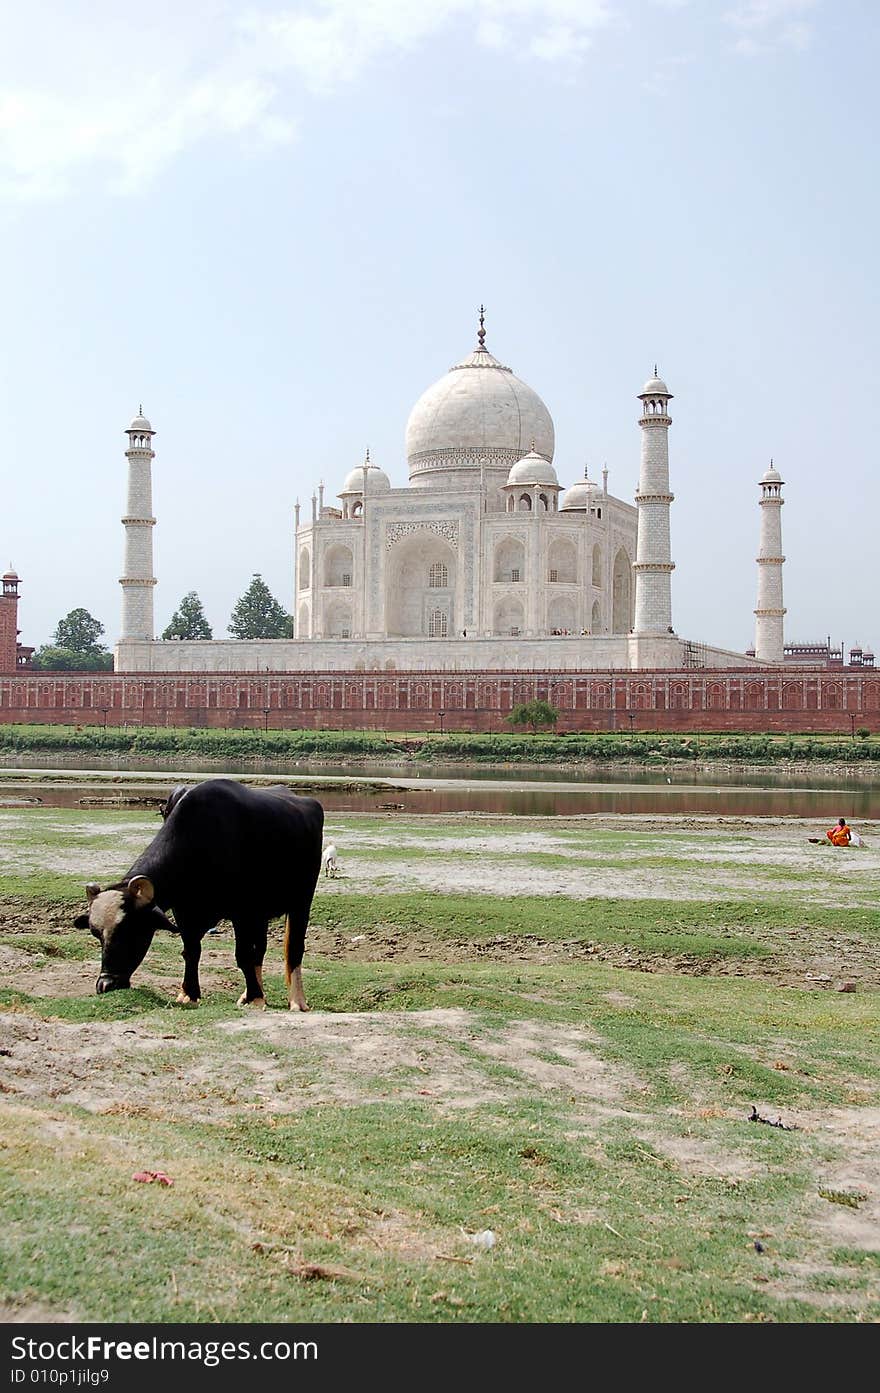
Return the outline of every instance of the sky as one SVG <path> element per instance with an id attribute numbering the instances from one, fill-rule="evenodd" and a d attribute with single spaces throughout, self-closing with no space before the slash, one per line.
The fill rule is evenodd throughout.
<path id="1" fill-rule="evenodd" d="M 141 403 L 156 430 L 153 487 L 156 633 L 161 633 L 186 592 L 196 590 L 217 638 L 225 638 L 233 605 L 258 572 L 288 611 L 293 606 L 293 510 L 323 484 L 328 504 L 367 448 L 397 488 L 407 485 L 404 426 L 419 395 L 474 347 L 479 305 L 486 304 L 486 346 L 543 397 L 556 424 L 556 468 L 563 486 L 608 467 L 610 492 L 632 502 L 640 469 L 639 390 L 656 362 L 672 393 L 670 443 L 673 625 L 683 637 L 741 651 L 754 643 L 760 479 L 772 459 L 785 481 L 782 519 L 787 640 L 879 644 L 877 535 L 880 500 L 873 401 L 878 369 L 878 87 L 880 8 L 873 0 L 286 0 L 150 0 L 0 0 L 0 263 L 4 269 L 0 340 L 0 561 L 21 576 L 21 642 L 48 644 L 59 619 L 81 605 L 102 622 L 109 647 L 119 635 L 127 468 L 125 428 Z"/>

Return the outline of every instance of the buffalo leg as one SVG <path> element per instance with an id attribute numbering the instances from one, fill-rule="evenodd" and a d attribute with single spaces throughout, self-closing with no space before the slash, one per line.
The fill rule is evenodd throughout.
<path id="1" fill-rule="evenodd" d="M 302 979 L 302 961 L 304 954 L 305 941 L 310 903 L 303 914 L 302 911 L 288 913 L 285 926 L 285 961 L 289 1003 L 289 1010 L 309 1011 L 304 994 Z"/>
<path id="2" fill-rule="evenodd" d="M 182 932 L 184 967 L 183 983 L 176 999 L 179 1004 L 198 1004 L 201 994 L 199 976 L 199 967 L 202 945 L 202 933 Z"/>
<path id="3" fill-rule="evenodd" d="M 239 998 L 237 1004 L 242 1006 L 251 1004 L 265 1007 L 265 999 L 263 985 L 263 964 L 266 950 L 268 926 L 267 920 L 257 924 L 234 922 L 236 953 L 236 963 L 244 975 L 245 983 L 245 990 Z"/>

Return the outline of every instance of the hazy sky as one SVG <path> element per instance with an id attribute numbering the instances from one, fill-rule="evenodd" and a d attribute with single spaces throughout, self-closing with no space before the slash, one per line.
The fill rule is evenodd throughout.
<path id="1" fill-rule="evenodd" d="M 680 635 L 742 650 L 754 640 L 759 480 L 772 456 L 784 479 L 786 637 L 880 644 L 877 593 L 878 189 L 877 131 L 880 6 L 873 0 L 302 0 L 257 3 L 0 0 L 0 254 L 4 268 L 0 344 L 0 562 L 20 572 L 22 642 L 47 643 L 59 618 L 81 604 L 104 623 L 109 645 L 120 632 L 126 427 L 141 401 L 157 432 L 153 472 L 156 632 L 161 632 L 186 591 L 197 590 L 218 638 L 254 571 L 292 608 L 293 506 L 325 482 L 328 503 L 367 447 L 397 487 L 405 485 L 404 424 L 418 395 L 474 346 L 478 304 L 487 305 L 487 347 L 541 394 L 555 420 L 560 482 L 608 467 L 610 490 L 631 502 L 639 475 L 638 391 L 656 362 L 674 394 L 671 433 L 673 620 Z"/>

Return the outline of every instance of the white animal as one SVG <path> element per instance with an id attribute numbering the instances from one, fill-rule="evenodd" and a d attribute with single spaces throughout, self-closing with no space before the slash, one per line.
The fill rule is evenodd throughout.
<path id="1" fill-rule="evenodd" d="M 330 877 L 335 877 L 338 871 L 337 852 L 335 845 L 331 843 L 324 849 L 323 856 L 324 875 Z"/>

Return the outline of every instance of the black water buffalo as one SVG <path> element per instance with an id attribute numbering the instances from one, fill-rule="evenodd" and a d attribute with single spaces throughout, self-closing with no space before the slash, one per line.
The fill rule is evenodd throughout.
<path id="1" fill-rule="evenodd" d="M 265 1004 L 262 975 L 269 920 L 285 914 L 285 959 L 290 1009 L 308 1010 L 303 991 L 301 967 L 311 904 L 320 871 L 324 812 L 320 803 L 283 787 L 254 790 L 232 780 L 213 779 L 185 788 L 176 788 L 163 809 L 163 826 L 122 879 L 103 890 L 96 884 L 86 886 L 90 910 L 75 921 L 77 927 L 88 928 L 102 943 L 101 973 L 95 986 L 98 993 L 129 987 L 132 974 L 144 958 L 157 928 L 179 933 L 183 943 L 184 975 L 178 1003 L 197 1003 L 201 995 L 198 971 L 203 936 L 223 918 L 233 921 L 237 961 L 246 983 L 238 1004 Z M 175 923 L 166 919 L 165 910 L 172 910 Z"/>

